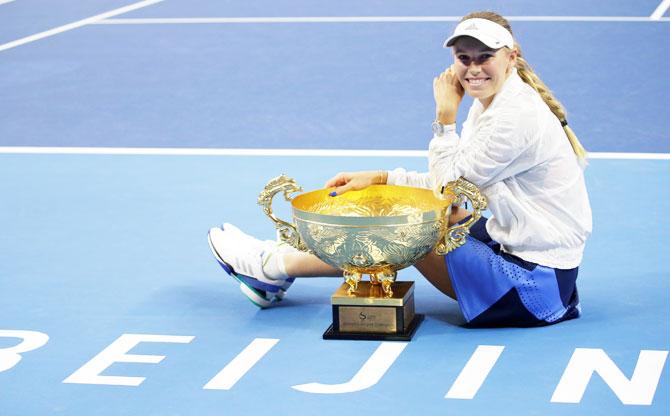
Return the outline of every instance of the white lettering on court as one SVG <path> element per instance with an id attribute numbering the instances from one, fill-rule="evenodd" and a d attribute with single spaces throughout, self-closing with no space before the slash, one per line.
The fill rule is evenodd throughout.
<path id="1" fill-rule="evenodd" d="M 399 342 L 382 342 L 379 346 L 350 381 L 340 384 L 331 384 L 311 383 L 292 386 L 292 388 L 303 392 L 311 393 L 334 394 L 350 393 L 366 389 L 376 384 L 395 361 L 408 344 Z"/>
<path id="2" fill-rule="evenodd" d="M 562 403 L 579 403 L 582 399 L 588 384 L 594 372 L 598 373 L 603 380 L 623 403 L 627 405 L 651 405 L 669 351 L 641 350 L 630 381 L 602 349 L 576 348 L 551 398 L 551 402 Z"/>
<path id="3" fill-rule="evenodd" d="M 454 399 L 473 399 L 476 394 L 501 355 L 505 346 L 497 346 L 479 345 L 445 396 L 445 398 Z"/>
<path id="4" fill-rule="evenodd" d="M 138 386 L 146 379 L 142 377 L 112 376 L 103 376 L 99 374 L 116 362 L 131 363 L 149 363 L 154 364 L 159 363 L 166 357 L 158 355 L 146 355 L 126 354 L 133 348 L 142 342 L 165 343 L 190 343 L 194 338 L 194 336 L 177 336 L 142 334 L 123 334 L 111 344 L 92 359 L 64 380 L 63 383 Z"/>
<path id="5" fill-rule="evenodd" d="M 256 338 L 225 367 L 204 386 L 203 389 L 225 390 L 229 390 L 280 340 L 278 339 Z"/>
<path id="6" fill-rule="evenodd" d="M 13 338 L 20 338 L 21 342 L 14 346 L 6 348 L 0 348 L 0 372 L 8 370 L 12 368 L 21 361 L 23 353 L 37 349 L 43 346 L 48 342 L 49 338 L 47 334 L 41 332 L 24 330 L 0 330 L 0 337 Z"/>

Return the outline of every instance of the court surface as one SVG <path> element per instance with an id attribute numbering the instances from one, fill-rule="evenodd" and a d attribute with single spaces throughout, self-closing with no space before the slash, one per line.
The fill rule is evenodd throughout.
<path id="1" fill-rule="evenodd" d="M 508 2 L 368 1 L 243 1 L 0 0 L 0 334 L 0 415 L 147 415 L 340 414 L 663 415 L 670 413 L 670 382 L 666 362 L 670 341 L 666 236 L 669 232 L 670 118 L 667 110 L 670 1 L 512 1 Z M 207 245 L 206 230 L 227 220 L 259 238 L 274 238 L 274 227 L 256 204 L 257 195 L 270 178 L 286 172 L 307 190 L 317 189 L 337 171 L 402 167 L 423 171 L 433 115 L 432 78 L 452 62 L 440 45 L 462 15 L 477 9 L 494 9 L 509 17 L 528 61 L 567 107 L 569 122 L 592 155 L 586 175 L 595 224 L 578 278 L 583 317 L 540 329 L 465 329 L 456 301 L 445 298 L 413 269 L 402 270 L 399 279 L 415 281 L 417 310 L 427 316 L 411 342 L 325 341 L 320 337 L 331 321 L 330 297 L 340 279 L 299 279 L 276 309 L 258 310 L 214 261 Z"/>

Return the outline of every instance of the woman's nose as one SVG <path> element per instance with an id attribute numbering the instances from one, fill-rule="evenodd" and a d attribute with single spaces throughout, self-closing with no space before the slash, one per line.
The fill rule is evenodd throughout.
<path id="1" fill-rule="evenodd" d="M 468 72 L 474 75 L 479 74 L 481 71 L 481 65 L 478 64 L 474 62 L 473 62 L 469 65 L 468 70 Z"/>

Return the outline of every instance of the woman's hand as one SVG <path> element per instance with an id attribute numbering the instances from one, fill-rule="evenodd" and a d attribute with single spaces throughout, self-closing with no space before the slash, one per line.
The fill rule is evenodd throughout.
<path id="1" fill-rule="evenodd" d="M 387 171 L 361 171 L 359 172 L 343 172 L 339 173 L 328 181 L 325 185 L 324 188 L 336 187 L 330 195 L 333 196 L 340 195 L 351 190 L 359 190 L 375 184 L 386 184 L 387 176 Z"/>
<path id="2" fill-rule="evenodd" d="M 456 117 L 457 111 L 464 94 L 464 90 L 453 69 L 453 65 L 441 73 L 438 77 L 434 78 L 433 84 L 434 96 L 436 104 L 436 120 L 443 124 L 452 124 L 456 122 Z"/>

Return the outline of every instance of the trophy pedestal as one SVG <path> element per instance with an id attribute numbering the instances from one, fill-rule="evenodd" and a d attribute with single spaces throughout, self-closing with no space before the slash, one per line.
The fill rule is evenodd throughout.
<path id="1" fill-rule="evenodd" d="M 359 282 L 356 294 L 348 295 L 349 284 L 343 283 L 331 297 L 333 316 L 333 322 L 323 335 L 323 339 L 362 340 L 410 341 L 424 316 L 420 314 L 415 314 L 414 301 L 414 282 L 401 281 L 393 283 L 393 294 L 390 298 L 384 294 L 381 285 L 368 282 Z"/>

